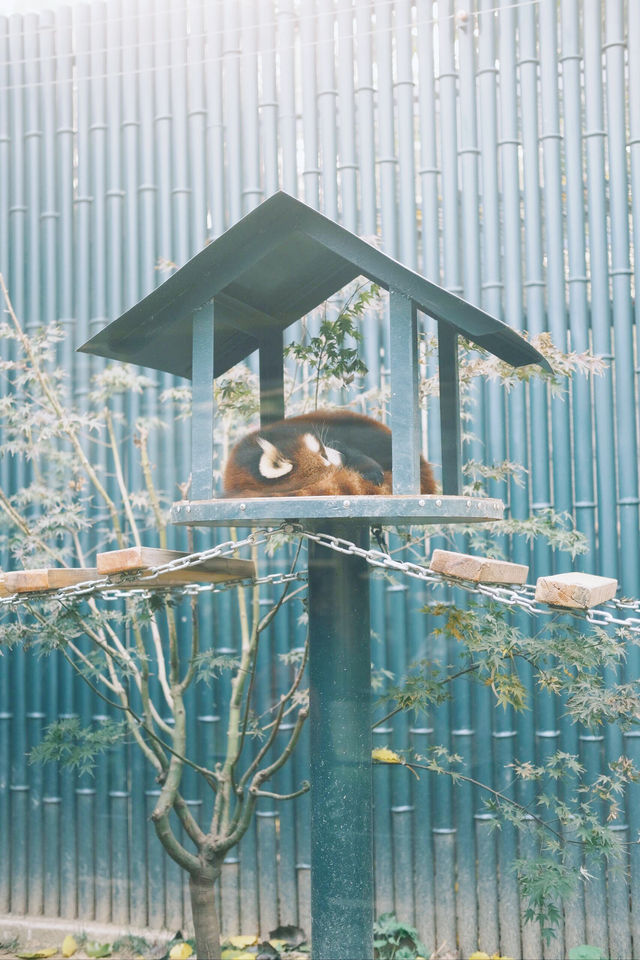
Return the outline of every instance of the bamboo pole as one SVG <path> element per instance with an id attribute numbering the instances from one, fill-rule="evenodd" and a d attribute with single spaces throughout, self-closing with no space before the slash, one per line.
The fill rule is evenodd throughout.
<path id="1" fill-rule="evenodd" d="M 545 229 L 544 233 L 546 272 L 546 293 L 547 327 L 554 342 L 563 350 L 567 350 L 567 315 L 566 306 L 561 157 L 560 106 L 559 88 L 557 3 L 544 0 L 539 4 L 539 50 L 546 69 L 540 71 L 541 128 L 538 140 L 542 142 L 543 172 L 543 194 Z M 572 477 L 563 457 L 554 456 L 552 464 L 554 507 L 561 512 L 571 510 L 573 506 Z M 570 452 L 569 406 L 563 398 L 552 398 L 550 402 L 553 450 Z M 564 572 L 570 569 L 571 560 L 567 555 L 557 558 L 557 572 Z"/>
<path id="2" fill-rule="evenodd" d="M 265 197 L 270 197 L 280 186 L 279 160 L 280 146 L 278 132 L 278 113 L 279 107 L 278 98 L 276 61 L 277 49 L 277 13 L 270 4 L 258 4 L 257 17 L 257 40 L 258 60 L 261 79 L 258 104 L 262 151 L 262 172 Z"/>
<path id="3" fill-rule="evenodd" d="M 391 256 L 398 257 L 396 169 L 397 162 L 394 115 L 392 32 L 392 8 L 390 4 L 379 0 L 375 0 L 373 11 L 375 15 L 375 33 L 374 38 L 377 69 L 377 87 L 376 92 L 378 137 L 376 159 L 380 186 L 379 203 L 381 223 L 382 249 Z"/>
<path id="4" fill-rule="evenodd" d="M 618 108 L 625 97 L 625 30 L 624 5 L 617 0 L 607 4 L 605 23 L 605 42 L 609 206 L 611 225 L 611 277 L 613 333 L 615 360 L 615 411 L 617 436 L 618 496 L 620 531 L 620 555 L 624 560 L 619 579 L 624 595 L 640 590 L 640 550 L 638 480 L 638 451 L 636 425 L 637 394 L 633 355 L 631 284 L 629 217 L 629 194 L 627 160 L 627 137 L 625 113 Z"/>
<path id="5" fill-rule="evenodd" d="M 26 223 L 25 252 L 26 293 L 24 321 L 27 332 L 31 334 L 40 326 L 44 291 L 42 287 L 42 260 L 40 243 L 42 203 L 42 180 L 39 160 L 42 135 L 42 121 L 40 99 L 39 39 L 38 18 L 36 14 L 26 14 L 23 20 L 23 40 L 25 93 L 24 138 Z M 28 885 L 27 908 L 30 913 L 40 914 L 43 910 L 45 881 L 43 868 L 44 838 L 43 806 L 41 802 L 44 785 L 44 770 L 31 767 L 28 774 L 29 795 L 28 816 Z M 31 750 L 42 738 L 45 715 L 42 709 L 45 690 L 40 666 L 30 658 L 25 663 L 27 682 L 26 714 L 27 738 L 27 749 Z M 34 467 L 28 466 L 25 471 L 25 483 L 34 482 Z"/>
<path id="6" fill-rule="evenodd" d="M 633 240 L 636 292 L 640 285 L 640 263 L 638 257 L 640 246 L 640 58 L 639 54 L 640 34 L 640 6 L 631 3 L 628 7 L 628 85 L 631 206 L 633 225 Z M 638 908 L 640 901 L 640 849 L 633 845 L 630 850 L 630 891 L 631 897 L 630 922 L 632 941 L 636 943 L 640 942 L 640 920 Z M 637 784 L 631 784 L 628 791 L 626 809 L 630 837 L 637 836 L 640 825 L 639 789 Z M 625 753 L 637 764 L 640 759 L 640 742 L 633 730 L 624 733 Z M 626 664 L 626 677 L 629 681 L 638 676 L 640 669 L 638 650 L 632 646 L 628 653 Z M 640 307 L 636 293 L 635 304 L 635 317 L 637 330 Z"/>
<path id="7" fill-rule="evenodd" d="M 7 16 L 0 16 L 0 274 L 9 277 L 10 221 L 10 158 L 9 85 L 10 81 L 9 58 L 9 22 Z M 0 770 L 7 772 L 11 767 L 12 758 L 11 670 L 9 656 L 0 657 Z M 11 799 L 10 791 L 5 788 L 0 791 L 0 836 L 9 836 L 10 829 Z M 0 870 L 0 911 L 8 913 L 11 906 L 11 869 Z M 0 481 L 3 490 L 10 490 L 10 473 L 7 458 L 0 460 Z M 6 570 L 8 564 L 8 549 L 2 546 L 0 566 Z M 3 372 L 0 376 L 0 390 L 4 393 L 7 388 L 7 377 Z M 0 346 L 0 355 L 4 361 L 8 358 L 8 348 L 3 342 Z M 0 430 L 0 443 L 4 442 L 4 430 Z"/>
<path id="8" fill-rule="evenodd" d="M 371 19 L 371 7 L 368 0 L 355 0 L 356 58 L 357 82 L 355 93 L 359 137 L 358 162 L 360 196 L 359 197 L 359 209 L 361 233 L 366 236 L 373 236 L 377 234 L 377 202 L 376 198 L 374 102 L 372 42 Z M 341 33 L 346 29 L 346 13 L 343 12 L 341 22 L 345 21 Z"/>
<path id="9" fill-rule="evenodd" d="M 396 59 L 395 82 L 397 113 L 398 159 L 398 198 L 399 220 L 398 224 L 399 258 L 403 264 L 415 270 L 417 265 L 417 247 L 415 177 L 415 144 L 412 13 L 412 0 L 396 0 L 394 5 L 395 15 L 395 43 Z"/>
<path id="10" fill-rule="evenodd" d="M 306 203 L 318 210 L 320 205 L 320 178 L 317 112 L 317 91 L 318 87 L 316 65 L 316 0 L 301 0 L 299 8 L 300 15 L 298 27 L 302 102 L 302 135 L 304 154 L 304 164 L 302 170 L 302 195 Z"/>
<path id="11" fill-rule="evenodd" d="M 336 88 L 337 92 L 336 111 L 337 159 L 338 194 L 341 208 L 341 222 L 348 230 L 358 233 L 358 198 L 356 142 L 356 108 L 354 82 L 354 54 L 355 10 L 352 0 L 340 0 L 335 15 L 335 22 L 337 26 L 336 68 Z"/>
<path id="12" fill-rule="evenodd" d="M 277 49 L 280 68 L 279 73 L 278 104 L 279 139 L 282 156 L 282 185 L 284 190 L 294 196 L 300 195 L 298 179 L 297 154 L 297 141 L 296 134 L 297 128 L 295 66 L 294 46 L 295 42 L 295 24 L 293 0 L 283 0 L 278 4 L 277 25 Z M 270 7 L 270 15 L 274 8 Z"/>
<path id="13" fill-rule="evenodd" d="M 315 112 L 318 119 L 318 133 L 321 194 L 320 210 L 334 222 L 338 217 L 337 172 L 336 168 L 338 149 L 336 125 L 336 108 L 337 94 L 335 74 L 334 9 L 320 0 L 319 8 L 316 12 L 313 34 L 315 43 L 314 48 L 317 57 L 316 66 L 317 87 Z"/>
<path id="14" fill-rule="evenodd" d="M 9 240 L 9 282 L 15 306 L 24 318 L 27 303 L 23 259 L 26 248 L 26 201 L 24 136 L 25 132 L 24 114 L 25 106 L 23 92 L 25 78 L 24 63 L 23 18 L 16 14 L 9 17 L 10 149 L 10 179 Z M 30 678 L 24 652 L 18 649 L 12 653 L 9 710 L 12 714 L 12 753 L 10 771 L 11 820 L 12 826 L 9 836 L 11 875 L 11 912 L 26 913 L 28 902 L 28 867 L 27 822 L 29 806 L 29 789 L 26 761 L 28 733 L 25 711 L 27 700 L 27 682 Z M 10 489 L 19 489 L 25 485 L 27 479 L 22 464 L 13 463 L 9 479 Z"/>

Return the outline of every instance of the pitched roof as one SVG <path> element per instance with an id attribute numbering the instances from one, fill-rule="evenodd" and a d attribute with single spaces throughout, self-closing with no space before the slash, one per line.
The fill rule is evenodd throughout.
<path id="1" fill-rule="evenodd" d="M 196 255 L 159 287 L 77 349 L 84 352 L 145 366 L 190 378 L 192 359 L 192 313 L 215 297 L 214 350 L 215 377 L 220 375 L 258 348 L 259 340 L 270 332 L 283 330 L 360 275 L 410 298 L 420 311 L 448 324 L 465 337 L 516 367 L 534 362 L 549 369 L 542 355 L 510 327 L 414 272 L 302 202 L 285 193 L 278 191 Z"/>

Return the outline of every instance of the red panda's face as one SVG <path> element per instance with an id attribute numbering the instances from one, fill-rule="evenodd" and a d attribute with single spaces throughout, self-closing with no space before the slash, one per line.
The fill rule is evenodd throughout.
<path id="1" fill-rule="evenodd" d="M 277 447 L 263 436 L 257 435 L 255 439 L 261 452 L 257 466 L 257 473 L 265 480 L 282 480 L 286 482 L 288 478 L 297 485 L 326 474 L 327 470 L 342 465 L 342 457 L 339 451 L 324 445 L 316 435 L 309 432 L 289 438 L 283 438 Z"/>

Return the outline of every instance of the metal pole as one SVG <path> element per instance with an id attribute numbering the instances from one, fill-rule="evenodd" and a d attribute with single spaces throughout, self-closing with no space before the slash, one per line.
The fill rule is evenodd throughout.
<path id="1" fill-rule="evenodd" d="M 309 543 L 310 710 L 311 757 L 311 875 L 312 939 L 314 960 L 364 960 L 373 956 L 373 893 L 369 586 L 368 569 L 365 561 Z M 365 548 L 368 544 L 368 528 L 336 522 L 323 523 L 322 532 L 344 537 Z"/>

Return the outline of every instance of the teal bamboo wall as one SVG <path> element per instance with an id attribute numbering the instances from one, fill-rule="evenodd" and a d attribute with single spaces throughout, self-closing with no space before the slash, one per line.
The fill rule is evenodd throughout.
<path id="1" fill-rule="evenodd" d="M 159 283 L 158 260 L 181 263 L 280 186 L 364 236 L 378 235 L 385 251 L 530 335 L 549 330 L 562 349 L 592 350 L 608 358 L 607 373 L 593 381 L 576 378 L 566 399 L 551 400 L 545 387 L 476 388 L 474 456 L 489 462 L 507 457 L 528 466 L 526 486 L 493 484 L 515 517 L 553 505 L 572 514 L 591 546 L 582 568 L 619 578 L 624 596 L 640 594 L 636 313 L 634 300 L 640 236 L 640 4 L 632 0 L 275 0 L 112 0 L 0 18 L 0 268 L 28 330 L 56 318 L 72 332 L 62 356 L 76 401 L 82 405 L 94 363 L 72 349 Z M 57 915 L 179 929 L 189 913 L 181 875 L 161 854 L 146 818 L 155 788 L 138 755 L 120 754 L 90 779 L 26 765 L 25 754 L 51 718 L 77 713 L 89 720 L 98 706 L 60 664 L 35 662 L 18 653 L 0 660 L 0 913 Z M 418 927 L 427 945 L 542 957 L 536 928 L 522 926 L 515 880 L 507 866 L 519 848 L 513 832 L 492 833 L 479 794 L 438 781 L 409 782 L 395 770 L 375 769 L 377 911 L 391 910 Z M 640 761 L 637 735 L 611 732 L 603 740 L 570 727 L 550 700 L 532 690 L 534 711 L 521 717 L 492 709 L 489 693 L 460 686 L 454 702 L 417 727 L 404 717 L 392 730 L 375 733 L 380 743 L 424 747 L 436 737 L 467 757 L 478 777 L 499 786 L 513 757 L 542 757 L 559 747 L 580 753 L 592 772 L 623 751 Z M 308 806 L 305 797 L 292 806 L 263 806 L 250 833 L 225 864 L 221 895 L 227 932 L 269 930 L 279 920 L 309 927 Z M 572 943 L 595 942 L 616 957 L 640 956 L 640 852 L 633 850 L 628 878 L 598 874 L 566 910 L 564 931 L 544 956 L 561 956 Z M 421 589 L 374 581 L 372 618 L 378 664 L 397 671 L 426 648 Z M 193 732 L 209 755 L 220 747 L 219 704 L 201 691 Z M 176 491 L 186 438 L 179 432 L 165 436 L 155 452 L 166 491 Z M 512 557 L 539 572 L 568 567 L 543 545 L 518 545 Z M 236 643 L 232 594 L 208 609 L 208 623 Z M 369 331 L 364 351 L 375 383 L 385 363 L 383 327 Z M 300 629 L 294 622 L 272 628 L 270 654 L 300 643 Z M 629 839 L 639 834 L 640 804 L 634 795 L 616 827 Z M 5 456 L 0 463 L 2 489 L 15 490 L 25 479 L 22 469 Z M 280 784 L 284 791 L 304 777 L 309 760 L 305 744 Z M 623 669 L 628 680 L 638 676 L 640 650 L 633 648 Z M 432 460 L 439 460 L 439 437 L 430 430 L 427 444 Z M 263 661 L 260 697 L 268 697 L 269 664 Z"/>

